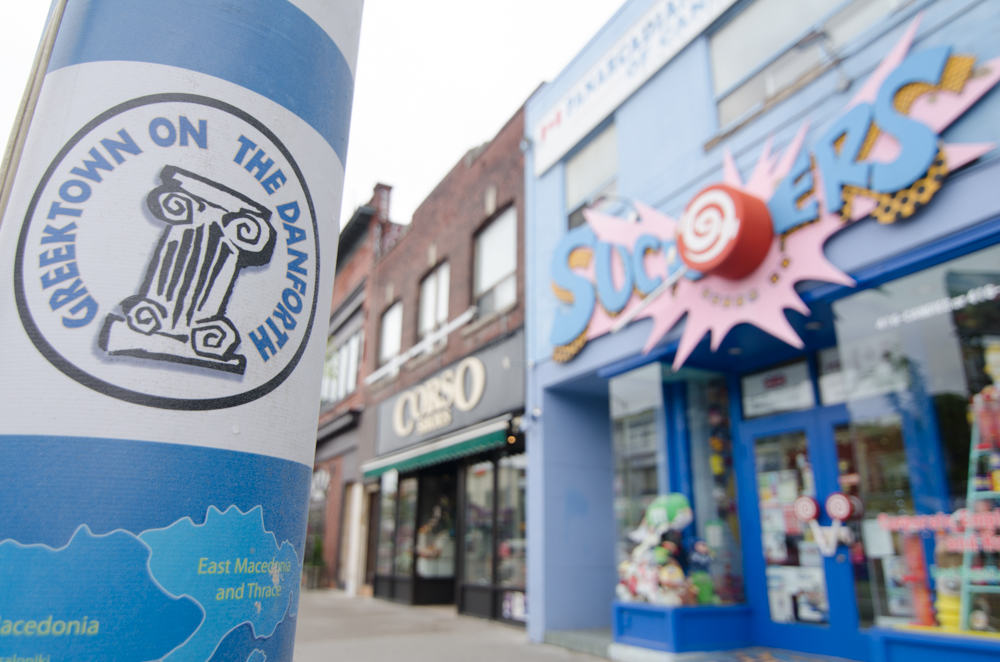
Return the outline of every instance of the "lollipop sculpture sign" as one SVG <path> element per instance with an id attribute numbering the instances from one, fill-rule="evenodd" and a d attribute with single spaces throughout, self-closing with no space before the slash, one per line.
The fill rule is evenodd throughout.
<path id="1" fill-rule="evenodd" d="M 843 522 L 850 519 L 861 519 L 865 510 L 860 499 L 846 495 L 840 492 L 832 492 L 825 501 L 825 510 L 833 522 L 831 527 L 821 527 L 818 522 L 820 507 L 818 501 L 810 496 L 801 496 L 794 502 L 793 511 L 797 519 L 809 526 L 821 554 L 826 557 L 834 556 L 838 543 L 849 544 L 853 543 L 853 535 L 851 530 L 842 527 Z"/>
<path id="2" fill-rule="evenodd" d="M 1000 58 L 981 63 L 971 56 L 953 54 L 948 46 L 909 53 L 920 20 L 919 16 L 834 122 L 807 152 L 803 147 L 809 125 L 804 123 L 782 154 L 773 153 L 769 138 L 749 179 L 744 182 L 729 151 L 724 152 L 724 182 L 707 186 L 693 197 L 679 220 L 637 201 L 633 203 L 636 220 L 585 209 L 586 224 L 569 231 L 557 247 L 552 262 L 552 287 L 562 304 L 557 311 L 550 336 L 555 361 L 570 361 L 589 340 L 620 329 L 639 318 L 654 321 L 643 351 L 649 352 L 685 315 L 687 319 L 673 363 L 679 369 L 705 335 L 711 333 L 711 350 L 716 350 L 733 326 L 750 323 L 796 348 L 804 345 L 784 315 L 787 308 L 807 315 L 811 313 L 794 288 L 797 282 L 814 279 L 853 287 L 854 280 L 827 260 L 822 247 L 834 233 L 870 215 L 881 223 L 892 223 L 912 216 L 936 194 L 949 174 L 993 149 L 993 143 L 944 144 L 939 134 L 1000 81 Z"/>

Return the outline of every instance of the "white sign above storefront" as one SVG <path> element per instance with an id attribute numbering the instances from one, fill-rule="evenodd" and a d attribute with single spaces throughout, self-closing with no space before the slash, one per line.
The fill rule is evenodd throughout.
<path id="1" fill-rule="evenodd" d="M 393 408 L 392 422 L 394 433 L 403 438 L 413 433 L 424 434 L 450 425 L 452 421 L 452 407 L 464 412 L 474 409 L 481 399 L 486 385 L 486 368 L 479 358 L 472 356 L 461 361 L 455 369 L 449 369 L 400 395 Z"/>
<path id="2" fill-rule="evenodd" d="M 380 403 L 378 409 L 377 456 L 382 456 L 468 428 L 524 407 L 523 332 L 519 331 L 505 340 L 464 358 Z"/>
<path id="3" fill-rule="evenodd" d="M 662 0 L 657 2 L 637 21 L 597 61 L 551 108 L 531 129 L 535 152 L 535 175 L 540 176 L 650 78 L 735 2 L 735 0 Z"/>
<path id="4" fill-rule="evenodd" d="M 807 363 L 803 361 L 743 377 L 742 382 L 744 418 L 749 418 L 791 411 L 810 409 L 816 405 Z"/>

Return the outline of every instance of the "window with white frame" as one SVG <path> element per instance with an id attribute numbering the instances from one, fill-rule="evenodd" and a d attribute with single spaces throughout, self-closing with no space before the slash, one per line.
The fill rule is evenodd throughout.
<path id="1" fill-rule="evenodd" d="M 362 357 L 363 345 L 363 332 L 359 330 L 344 341 L 340 341 L 335 337 L 329 338 L 321 389 L 321 400 L 324 405 L 332 404 L 338 402 L 356 390 L 358 373 Z"/>
<path id="2" fill-rule="evenodd" d="M 401 340 L 403 307 L 402 302 L 396 302 L 382 314 L 379 353 L 379 365 L 384 364 L 399 354 L 401 349 Z"/>
<path id="3" fill-rule="evenodd" d="M 720 126 L 724 128 L 750 116 L 797 84 L 810 79 L 834 61 L 834 55 L 852 39 L 862 33 L 883 17 L 912 0 L 756 0 L 709 38 L 714 91 L 717 101 Z"/>
<path id="4" fill-rule="evenodd" d="M 506 309 L 516 301 L 517 235 L 517 219 L 516 208 L 511 206 L 501 214 L 476 236 L 475 244 L 474 294 L 479 317 Z"/>
<path id="5" fill-rule="evenodd" d="M 448 319 L 449 291 L 450 279 L 450 264 L 446 262 L 436 268 L 424 278 L 420 286 L 420 296 L 418 326 L 418 333 L 421 338 L 445 324 Z"/>
<path id="6" fill-rule="evenodd" d="M 567 161 L 565 169 L 565 203 L 569 218 L 569 229 L 584 224 L 583 209 L 588 206 L 599 208 L 617 193 L 617 139 L 615 125 L 611 124 Z"/>

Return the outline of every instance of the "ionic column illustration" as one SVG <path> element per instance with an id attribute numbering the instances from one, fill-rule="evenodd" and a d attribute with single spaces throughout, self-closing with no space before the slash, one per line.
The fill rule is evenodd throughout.
<path id="1" fill-rule="evenodd" d="M 162 185 L 152 190 L 147 197 L 147 207 L 156 218 L 167 224 L 151 258 L 139 293 L 120 302 L 123 316 L 108 314 L 98 345 L 110 354 L 182 363 L 241 374 L 245 371 L 246 358 L 235 352 L 242 340 L 235 326 L 226 316 L 226 309 L 236 281 L 243 267 L 267 265 L 273 253 L 276 237 L 268 209 L 231 189 L 190 172 L 167 165 L 160 173 Z"/>

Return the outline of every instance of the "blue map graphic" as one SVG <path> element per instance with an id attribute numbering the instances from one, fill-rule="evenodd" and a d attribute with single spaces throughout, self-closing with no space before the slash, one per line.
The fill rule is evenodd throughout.
<path id="1" fill-rule="evenodd" d="M 0 655 L 19 656 L 47 655 L 54 659 L 130 662 L 159 659 L 184 642 L 198 629 L 203 617 L 202 609 L 191 598 L 168 595 L 146 571 L 151 550 L 133 534 L 121 530 L 95 537 L 87 526 L 80 526 L 66 546 L 58 549 L 42 545 L 25 546 L 10 540 L 0 543 L 0 637 Z"/>
<path id="2" fill-rule="evenodd" d="M 204 621 L 188 641 L 165 658 L 171 662 L 204 662 L 210 659 L 222 640 L 235 628 L 248 623 L 256 637 L 269 637 L 290 608 L 297 604 L 300 568 L 294 548 L 288 541 L 279 545 L 275 536 L 264 528 L 262 507 L 256 507 L 245 514 L 232 505 L 223 513 L 214 507 L 209 507 L 204 524 L 197 525 L 189 518 L 184 518 L 166 528 L 146 531 L 138 537 L 152 549 L 149 565 L 150 572 L 168 593 L 192 597 L 205 611 Z"/>
<path id="3" fill-rule="evenodd" d="M 258 650 L 266 654 L 268 660 L 274 661 L 281 660 L 293 660 L 294 655 L 293 650 L 297 623 L 295 617 L 286 613 L 286 617 L 269 637 L 255 637 L 250 624 L 244 624 L 229 632 L 215 651 L 210 662 L 232 662 L 236 660 L 245 660 L 252 651 Z"/>
<path id="4" fill-rule="evenodd" d="M 145 531 L 138 536 L 122 530 L 95 536 L 85 524 L 77 529 L 68 544 L 59 549 L 39 544 L 25 546 L 11 539 L 0 543 L 0 656 L 34 656 L 100 662 L 139 662 L 149 660 L 168 660 L 172 662 L 207 662 L 226 649 L 228 659 L 267 662 L 267 651 L 278 652 L 290 647 L 294 634 L 294 612 L 298 597 L 300 566 L 293 546 L 286 541 L 279 545 L 274 534 L 266 530 L 260 505 L 245 513 L 233 505 L 224 512 L 209 506 L 203 525 L 186 517 L 165 528 Z M 273 637 L 279 629 L 291 632 L 291 637 Z"/>
<path id="5" fill-rule="evenodd" d="M 236 451 L 138 440 L 77 437 L 0 435 L 0 483 L 12 489 L 0 490 L 0 662 L 7 658 L 125 662 L 192 660 L 200 662 L 243 662 L 259 650 L 269 662 L 292 661 L 307 509 L 313 467 L 293 461 Z"/>

